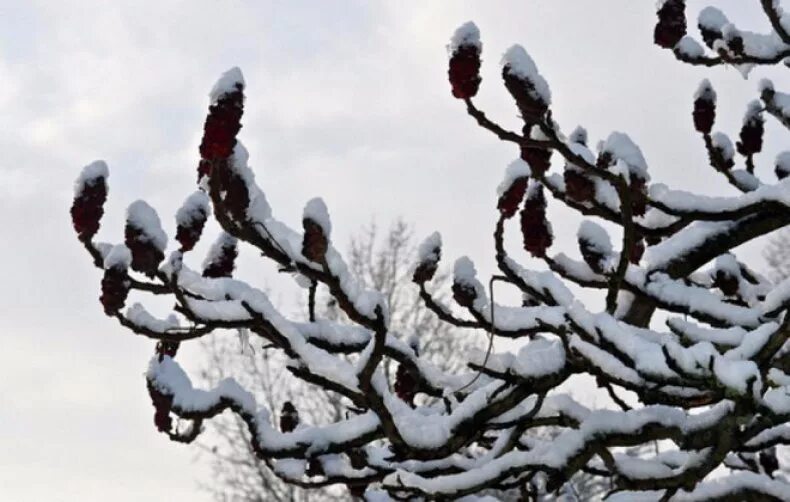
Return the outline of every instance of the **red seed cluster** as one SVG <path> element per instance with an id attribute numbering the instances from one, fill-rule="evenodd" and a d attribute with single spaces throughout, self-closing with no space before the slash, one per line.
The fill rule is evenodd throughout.
<path id="1" fill-rule="evenodd" d="M 539 185 L 528 197 L 521 212 L 521 226 L 524 249 L 536 257 L 544 257 L 546 251 L 551 245 L 553 241 L 553 237 L 549 223 L 546 217 L 546 201 L 543 192 L 543 187 Z"/>
<path id="2" fill-rule="evenodd" d="M 176 239 L 181 245 L 180 252 L 186 252 L 192 250 L 200 238 L 208 216 L 201 207 L 194 216 L 185 221 L 180 221 L 177 227 Z"/>
<path id="3" fill-rule="evenodd" d="M 152 403 L 155 409 L 154 418 L 154 423 L 158 431 L 166 433 L 170 432 L 172 425 L 172 420 L 170 416 L 170 412 L 172 408 L 173 396 L 165 394 L 155 388 L 153 384 L 149 381 L 147 386 Z"/>
<path id="4" fill-rule="evenodd" d="M 414 371 L 411 367 L 406 364 L 400 363 L 396 372 L 396 378 L 394 388 L 396 395 L 402 400 L 410 405 L 413 405 L 413 401 L 417 391 L 417 380 L 415 376 Z"/>
<path id="5" fill-rule="evenodd" d="M 552 154 L 552 150 L 542 148 L 523 146 L 520 152 L 520 158 L 529 164 L 531 170 L 535 175 L 540 176 L 544 175 L 550 166 L 550 161 Z"/>
<path id="6" fill-rule="evenodd" d="M 248 221 L 247 212 L 250 201 L 249 191 L 245 181 L 240 174 L 231 168 L 227 159 L 223 159 L 215 162 L 211 177 L 212 193 L 221 194 L 222 200 L 222 207 L 229 216 L 237 222 L 242 223 Z"/>
<path id="7" fill-rule="evenodd" d="M 237 247 L 235 241 L 225 241 L 221 246 L 220 252 L 205 266 L 202 275 L 203 277 L 212 278 L 231 277 L 235 266 L 235 260 L 238 254 Z"/>
<path id="8" fill-rule="evenodd" d="M 412 279 L 416 284 L 421 284 L 432 280 L 438 268 L 438 260 L 427 260 L 420 263 L 415 269 Z M 434 252 L 436 256 L 440 256 L 441 251 L 440 248 L 434 248 Z"/>
<path id="9" fill-rule="evenodd" d="M 321 263 L 324 261 L 328 245 L 328 241 L 321 226 L 316 222 L 306 217 L 303 221 L 304 235 L 302 245 L 302 254 L 308 259 L 314 262 Z"/>
<path id="10" fill-rule="evenodd" d="M 130 283 L 127 271 L 125 267 L 119 265 L 105 270 L 101 283 L 101 292 L 100 301 L 104 308 L 105 313 L 109 316 L 111 316 L 118 312 L 124 305 L 129 293 Z"/>
<path id="11" fill-rule="evenodd" d="M 133 270 L 143 273 L 150 277 L 155 276 L 159 265 L 164 258 L 164 253 L 154 245 L 151 239 L 142 229 L 127 221 L 125 228 L 125 244 L 131 252 L 132 258 L 131 266 Z"/>
<path id="12" fill-rule="evenodd" d="M 632 176 L 630 181 L 629 188 L 632 212 L 636 216 L 642 216 L 646 213 L 648 199 L 647 194 L 646 181 L 636 176 Z"/>
<path id="13" fill-rule="evenodd" d="M 654 43 L 661 47 L 671 49 L 686 35 L 685 3 L 684 0 L 666 0 L 657 12 L 658 22 L 655 27 L 654 34 Z"/>
<path id="14" fill-rule="evenodd" d="M 629 257 L 629 261 L 634 264 L 638 264 L 644 254 L 645 250 L 645 243 L 643 239 L 638 239 L 635 243 L 630 252 Z"/>
<path id="15" fill-rule="evenodd" d="M 452 95 L 459 99 L 467 99 L 475 96 L 479 88 L 481 81 L 479 73 L 481 63 L 479 46 L 472 44 L 461 44 L 455 49 L 450 58 L 449 63 L 448 77 L 452 88 Z"/>
<path id="16" fill-rule="evenodd" d="M 280 417 L 280 430 L 285 433 L 294 431 L 299 424 L 299 416 L 297 411 L 294 406 L 290 401 L 286 401 L 282 407 Z"/>
<path id="17" fill-rule="evenodd" d="M 517 177 L 500 197 L 498 201 L 498 209 L 504 218 L 510 218 L 515 215 L 516 212 L 524 197 L 528 183 L 528 177 Z"/>
<path id="18" fill-rule="evenodd" d="M 529 124 L 533 124 L 541 119 L 548 109 L 548 104 L 538 97 L 534 83 L 528 79 L 522 77 L 512 73 L 510 66 L 506 64 L 503 68 L 502 75 L 506 88 L 514 99 L 523 119 Z M 538 168 L 530 163 L 530 167 L 534 170 Z M 524 159 L 529 163 L 529 159 Z"/>
<path id="19" fill-rule="evenodd" d="M 736 144 L 737 149 L 740 154 L 746 156 L 752 155 L 760 152 L 762 148 L 764 129 L 764 118 L 758 113 L 749 117 L 744 123 L 740 131 L 739 140 Z"/>
<path id="20" fill-rule="evenodd" d="M 74 198 L 71 210 L 71 214 L 73 226 L 78 235 L 79 239 L 84 242 L 89 242 L 97 232 L 100 226 L 100 221 L 104 213 L 103 206 L 107 197 L 107 187 L 104 177 L 98 177 L 86 181 L 79 195 Z"/>
<path id="21" fill-rule="evenodd" d="M 209 107 L 209 112 L 204 125 L 204 134 L 200 146 L 200 153 L 203 160 L 210 162 L 228 158 L 232 153 L 236 143 L 236 137 L 241 127 L 240 121 L 243 113 L 243 107 L 244 99 L 242 83 L 237 83 L 234 91 L 221 95 L 217 101 Z M 203 171 L 208 168 L 201 163 Z"/>
<path id="22" fill-rule="evenodd" d="M 710 92 L 704 92 L 694 101 L 693 118 L 695 128 L 699 133 L 708 134 L 711 132 L 715 119 L 716 107 L 715 95 L 710 88 Z"/>
<path id="23" fill-rule="evenodd" d="M 568 197 L 573 200 L 579 202 L 584 202 L 593 200 L 595 192 L 595 186 L 593 180 L 582 174 L 578 169 L 569 168 L 564 171 L 563 176 L 565 183 L 565 190 Z"/>
<path id="24" fill-rule="evenodd" d="M 477 292 L 473 286 L 465 283 L 458 282 L 454 282 L 451 289 L 452 289 L 454 300 L 460 305 L 467 308 L 472 307 L 477 297 Z"/>

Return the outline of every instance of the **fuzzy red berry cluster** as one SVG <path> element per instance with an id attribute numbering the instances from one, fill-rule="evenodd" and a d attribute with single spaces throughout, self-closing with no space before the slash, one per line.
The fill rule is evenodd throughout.
<path id="1" fill-rule="evenodd" d="M 130 289 L 130 282 L 127 270 L 125 266 L 119 264 L 105 270 L 101 283 L 101 290 L 100 301 L 107 315 L 111 316 L 118 312 L 124 305 Z"/>
<path id="2" fill-rule="evenodd" d="M 658 22 L 655 27 L 654 34 L 654 43 L 661 47 L 671 49 L 686 35 L 685 3 L 684 0 L 665 0 L 657 12 Z"/>
<path id="3" fill-rule="evenodd" d="M 97 177 L 86 181 L 83 185 L 79 194 L 75 197 L 70 211 L 72 219 L 73 226 L 78 235 L 79 239 L 84 242 L 89 242 L 97 232 L 100 226 L 100 221 L 104 213 L 103 206 L 106 201 L 107 195 L 107 187 L 105 177 Z"/>
<path id="4" fill-rule="evenodd" d="M 553 241 L 553 237 L 551 227 L 546 215 L 546 201 L 542 185 L 536 184 L 529 192 L 520 215 L 521 217 L 521 226 L 524 249 L 535 257 L 544 257 L 546 251 L 551 245 Z"/>
<path id="5" fill-rule="evenodd" d="M 222 94 L 209 108 L 209 112 L 204 125 L 204 133 L 199 149 L 202 159 L 198 171 L 198 179 L 211 174 L 211 167 L 213 162 L 226 159 L 231 155 L 236 144 L 236 137 L 242 126 L 240 121 L 243 113 L 244 98 L 243 91 L 243 84 L 237 83 L 233 91 Z"/>

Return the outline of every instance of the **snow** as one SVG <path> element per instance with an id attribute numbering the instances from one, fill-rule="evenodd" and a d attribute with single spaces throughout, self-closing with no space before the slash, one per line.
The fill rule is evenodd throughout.
<path id="1" fill-rule="evenodd" d="M 76 180 L 74 186 L 74 198 L 79 197 L 86 186 L 95 184 L 98 180 L 102 179 L 106 181 L 109 175 L 108 165 L 103 160 L 97 160 L 85 166 Z"/>
<path id="2" fill-rule="evenodd" d="M 783 151 L 776 156 L 775 163 L 776 169 L 781 172 L 785 173 L 790 174 L 790 151 Z"/>
<path id="3" fill-rule="evenodd" d="M 584 241 L 589 246 L 596 252 L 605 256 L 611 255 L 613 251 L 612 244 L 609 235 L 603 227 L 590 220 L 584 220 L 580 225 L 577 233 L 577 237 L 580 241 Z"/>
<path id="4" fill-rule="evenodd" d="M 723 157 L 727 160 L 731 160 L 734 156 L 735 150 L 731 141 L 728 136 L 724 133 L 720 132 L 714 132 L 711 137 L 713 147 L 721 151 Z"/>
<path id="5" fill-rule="evenodd" d="M 507 166 L 504 178 L 497 188 L 497 194 L 499 197 L 503 196 L 516 180 L 520 178 L 526 178 L 530 176 L 531 172 L 529 164 L 525 161 L 521 159 L 516 159 Z"/>
<path id="6" fill-rule="evenodd" d="M 508 73 L 517 77 L 528 81 L 532 84 L 534 93 L 533 97 L 540 100 L 547 105 L 551 105 L 551 94 L 549 86 L 546 80 L 540 74 L 533 60 L 522 46 L 518 45 L 513 45 L 503 54 L 502 63 Z"/>
<path id="7" fill-rule="evenodd" d="M 588 139 L 588 134 L 586 129 L 581 126 L 577 126 L 571 133 L 568 139 L 570 143 L 573 143 L 585 145 Z"/>
<path id="8" fill-rule="evenodd" d="M 694 100 L 702 99 L 706 101 L 710 101 L 715 102 L 717 97 L 716 93 L 712 86 L 711 82 L 706 78 L 701 81 L 696 90 L 694 94 Z"/>
<path id="9" fill-rule="evenodd" d="M 141 231 L 140 240 L 149 242 L 155 247 L 161 251 L 165 250 L 167 243 L 167 237 L 163 229 L 158 215 L 154 209 L 143 200 L 137 200 L 130 205 L 127 210 L 127 223 Z"/>
<path id="10" fill-rule="evenodd" d="M 217 262 L 221 259 L 224 254 L 224 249 L 234 247 L 237 245 L 237 239 L 223 231 L 221 231 L 214 243 L 211 246 L 203 262 L 202 266 L 204 269 Z"/>
<path id="11" fill-rule="evenodd" d="M 480 31 L 474 22 L 470 21 L 465 23 L 456 29 L 452 37 L 448 46 L 448 52 L 452 55 L 460 46 L 475 46 L 480 52 L 482 49 L 482 44 L 480 40 Z"/>
<path id="12" fill-rule="evenodd" d="M 681 54 L 690 58 L 697 58 L 701 57 L 705 54 L 705 50 L 701 44 L 691 36 L 687 35 L 682 37 L 680 41 L 673 48 Z"/>
<path id="13" fill-rule="evenodd" d="M 128 268 L 131 264 L 132 259 L 131 252 L 124 244 L 119 244 L 112 247 L 110 251 L 106 255 L 104 259 L 104 269 L 108 270 L 112 268 Z"/>
<path id="14" fill-rule="evenodd" d="M 440 252 L 442 244 L 441 236 L 439 232 L 433 232 L 418 246 L 417 255 L 418 263 L 422 263 L 431 262 L 435 263 L 439 261 L 440 257 Z"/>
<path id="15" fill-rule="evenodd" d="M 210 214 L 210 201 L 208 196 L 203 190 L 197 190 L 188 197 L 176 213 L 176 221 L 179 226 L 190 226 L 193 221 L 204 219 Z"/>
<path id="16" fill-rule="evenodd" d="M 126 310 L 125 317 L 134 324 L 158 333 L 165 333 L 170 330 L 179 327 L 179 321 L 173 314 L 166 319 L 157 319 L 152 315 L 139 303 L 135 303 Z"/>
<path id="17" fill-rule="evenodd" d="M 326 238 L 330 238 L 332 228 L 327 207 L 322 198 L 312 198 L 305 206 L 303 214 L 303 219 L 307 219 L 311 220 L 320 226 Z"/>
<path id="18" fill-rule="evenodd" d="M 698 25 L 712 31 L 721 32 L 725 25 L 729 24 L 728 18 L 724 15 L 722 11 L 714 7 L 708 6 L 701 10 L 698 16 Z"/>
<path id="19" fill-rule="evenodd" d="M 219 79 L 213 87 L 209 95 L 211 104 L 214 105 L 225 95 L 237 91 L 239 86 L 243 89 L 245 87 L 245 83 L 243 75 L 241 71 L 238 67 L 232 67 L 221 75 Z"/>
<path id="20" fill-rule="evenodd" d="M 454 278 L 455 282 L 466 284 L 477 283 L 476 276 L 476 270 L 472 261 L 468 257 L 464 256 L 456 259 L 454 266 Z"/>

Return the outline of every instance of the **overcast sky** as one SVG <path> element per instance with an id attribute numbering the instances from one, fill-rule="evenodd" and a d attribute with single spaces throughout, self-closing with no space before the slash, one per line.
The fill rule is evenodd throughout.
<path id="1" fill-rule="evenodd" d="M 248 99 L 241 138 L 250 151 L 253 168 L 278 218 L 298 227 L 304 202 L 320 194 L 329 206 L 338 247 L 343 248 L 350 234 L 373 218 L 384 223 L 399 215 L 416 224 L 418 236 L 441 230 L 448 261 L 470 254 L 482 272 L 491 271 L 496 186 L 516 150 L 477 128 L 448 90 L 445 45 L 456 26 L 473 19 L 481 29 L 484 46 L 480 106 L 508 127 L 518 128 L 516 111 L 499 78 L 499 56 L 514 42 L 525 46 L 552 87 L 555 117 L 566 132 L 581 123 L 588 128 L 592 144 L 614 130 L 626 131 L 644 150 L 653 180 L 704 193 L 734 193 L 708 166 L 700 138 L 692 133 L 691 96 L 701 78 L 710 77 L 719 94 L 719 128 L 736 136 L 747 101 L 756 97 L 757 79 L 770 75 L 780 89 L 787 82 L 781 71 L 757 69 L 747 82 L 733 69 L 702 70 L 678 64 L 669 53 L 652 45 L 653 1 L 605 0 L 481 2 L 245 1 L 0 1 L 0 221 L 5 243 L 0 249 L 3 268 L 0 307 L 0 496 L 4 500 L 138 500 L 155 495 L 172 500 L 208 500 L 195 481 L 209 472 L 193 449 L 172 443 L 155 431 L 143 374 L 154 343 L 131 335 L 105 316 L 98 302 L 100 276 L 76 240 L 68 217 L 73 181 L 83 164 L 102 158 L 110 165 L 110 197 L 100 239 L 116 242 L 122 238 L 122 216 L 129 202 L 143 197 L 155 206 L 172 236 L 174 211 L 194 188 L 197 149 L 211 85 L 226 68 L 240 65 L 246 77 Z M 721 6 L 742 28 L 767 29 L 756 0 L 688 1 L 692 16 L 707 3 Z M 559 247 L 575 253 L 576 219 L 557 211 L 554 225 Z M 262 266 L 249 251 L 241 268 L 258 283 L 269 282 L 270 267 Z M 766 176 L 783 139 L 772 132 L 759 164 Z M 758 246 L 741 251 L 760 266 Z M 516 229 L 510 231 L 514 252 L 520 258 Z"/>

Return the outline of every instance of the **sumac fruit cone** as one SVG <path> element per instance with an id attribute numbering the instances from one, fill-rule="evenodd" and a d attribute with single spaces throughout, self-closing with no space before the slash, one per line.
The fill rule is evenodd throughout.
<path id="1" fill-rule="evenodd" d="M 654 32 L 654 40 L 655 44 L 661 47 L 671 49 L 686 35 L 685 3 L 684 0 L 665 0 L 657 12 L 658 20 Z"/>
<path id="2" fill-rule="evenodd" d="M 480 50 L 478 46 L 471 44 L 461 44 L 452 52 L 449 62 L 448 76 L 452 89 L 452 95 L 459 99 L 467 99 L 475 96 L 479 88 L 482 79 L 479 74 L 481 62 L 480 55 Z"/>
<path id="3" fill-rule="evenodd" d="M 323 262 L 328 248 L 328 241 L 320 224 L 306 217 L 303 221 L 304 235 L 302 245 L 302 254 L 308 259 L 319 264 Z"/>
<path id="4" fill-rule="evenodd" d="M 536 257 L 544 257 L 546 251 L 551 245 L 553 241 L 553 237 L 550 225 L 546 218 L 546 202 L 542 185 L 537 185 L 528 194 L 521 213 L 521 226 L 524 249 Z"/>
<path id="5" fill-rule="evenodd" d="M 147 235 L 139 228 L 134 225 L 127 222 L 125 229 L 125 244 L 131 252 L 132 260 L 131 266 L 133 270 L 143 273 L 152 278 L 156 274 L 159 265 L 164 259 L 164 253 L 156 247 Z"/>
<path id="6" fill-rule="evenodd" d="M 199 150 L 203 161 L 198 165 L 198 179 L 205 175 L 211 175 L 211 168 L 216 165 L 216 161 L 230 157 L 236 144 L 236 137 L 241 128 L 241 119 L 243 112 L 244 99 L 243 90 L 243 84 L 239 82 L 235 84 L 235 89 L 218 96 L 215 103 L 211 104 L 204 126 L 204 131 Z"/>
<path id="7" fill-rule="evenodd" d="M 498 201 L 498 209 L 504 218 L 510 218 L 515 215 L 520 204 L 524 197 L 528 183 L 528 177 L 520 177 L 515 179 L 510 186 L 500 197 Z"/>
<path id="8" fill-rule="evenodd" d="M 71 214 L 73 226 L 78 235 L 79 240 L 86 242 L 90 241 L 97 232 L 100 226 L 100 221 L 104 213 L 103 206 L 106 201 L 107 195 L 107 186 L 104 178 L 100 177 L 85 182 L 79 195 L 74 198 L 71 210 Z"/>
<path id="9" fill-rule="evenodd" d="M 105 270 L 101 283 L 101 292 L 100 301 L 104 308 L 105 313 L 109 316 L 111 316 L 118 312 L 124 305 L 128 295 L 130 287 L 130 282 L 126 268 L 121 266 L 115 266 Z"/>
<path id="10" fill-rule="evenodd" d="M 563 176 L 565 183 L 565 190 L 568 197 L 573 200 L 579 202 L 584 202 L 593 200 L 595 192 L 595 187 L 594 182 L 576 169 L 569 169 L 564 170 Z"/>

